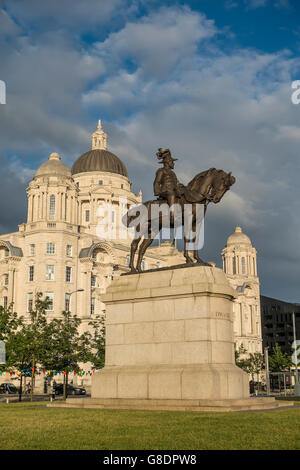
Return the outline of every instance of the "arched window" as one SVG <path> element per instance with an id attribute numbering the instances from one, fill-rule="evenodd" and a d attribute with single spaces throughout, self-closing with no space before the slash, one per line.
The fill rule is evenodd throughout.
<path id="1" fill-rule="evenodd" d="M 245 259 L 243 256 L 241 259 L 242 270 L 242 274 L 246 274 L 246 264 Z"/>
<path id="2" fill-rule="evenodd" d="M 233 257 L 233 274 L 236 274 L 236 257 Z"/>
<path id="3" fill-rule="evenodd" d="M 55 195 L 51 195 L 50 198 L 50 203 L 49 218 L 50 220 L 54 220 L 55 216 Z"/>
<path id="4" fill-rule="evenodd" d="M 256 274 L 255 269 L 255 258 L 253 258 L 253 274 L 255 275 Z"/>

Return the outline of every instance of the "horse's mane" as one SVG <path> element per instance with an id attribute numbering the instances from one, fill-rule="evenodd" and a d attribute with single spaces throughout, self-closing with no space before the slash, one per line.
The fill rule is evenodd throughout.
<path id="1" fill-rule="evenodd" d="M 193 189 L 195 185 L 198 188 L 201 183 L 201 180 L 207 176 L 207 174 L 212 173 L 218 173 L 218 176 L 224 176 L 227 174 L 222 170 L 218 170 L 215 168 L 210 168 L 210 169 L 197 174 L 188 184 L 187 187 L 189 189 Z"/>

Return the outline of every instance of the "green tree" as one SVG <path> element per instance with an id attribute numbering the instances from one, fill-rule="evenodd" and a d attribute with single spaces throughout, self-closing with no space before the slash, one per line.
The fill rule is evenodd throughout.
<path id="1" fill-rule="evenodd" d="M 258 389 L 259 387 L 259 377 L 261 372 L 264 368 L 265 367 L 263 354 L 262 354 L 258 352 L 254 352 L 256 353 L 251 353 L 249 354 L 249 358 L 248 369 L 250 374 L 252 374 L 252 378 L 256 373 L 256 377 L 258 384 Z"/>
<path id="2" fill-rule="evenodd" d="M 91 339 L 90 342 L 90 346 L 89 361 L 95 369 L 100 369 L 104 367 L 105 361 L 105 315 L 100 315 L 102 316 L 97 315 L 95 319 L 88 324 L 92 327 Z"/>
<path id="3" fill-rule="evenodd" d="M 80 371 L 80 363 L 87 362 L 91 355 L 91 334 L 88 332 L 80 333 L 79 329 L 82 321 L 76 315 L 63 311 L 61 318 L 53 318 L 46 326 L 46 335 L 48 339 L 47 349 L 45 348 L 40 356 L 40 364 L 47 369 L 55 371 L 64 371 L 64 400 L 67 396 L 68 376 L 71 371 Z"/>
<path id="4" fill-rule="evenodd" d="M 277 343 L 274 348 L 273 346 L 272 352 L 269 357 L 269 368 L 271 372 L 279 372 L 289 370 L 292 365 L 292 360 L 290 356 L 286 353 L 282 352 L 280 347 Z"/>
<path id="5" fill-rule="evenodd" d="M 0 340 L 6 342 L 11 332 L 15 331 L 21 325 L 23 321 L 23 317 L 18 317 L 17 313 L 13 311 L 13 303 L 11 303 L 8 308 L 3 308 L 5 307 L 0 306 Z"/>
<path id="6" fill-rule="evenodd" d="M 6 369 L 12 369 L 16 368 L 21 371 L 19 393 L 19 400 L 21 401 L 23 382 L 23 375 L 22 371 L 30 370 L 31 382 L 31 400 L 33 400 L 34 386 L 34 378 L 36 366 L 40 361 L 49 346 L 46 328 L 47 327 L 46 310 L 49 305 L 49 299 L 43 300 L 41 293 L 37 293 L 35 301 L 35 309 L 29 312 L 29 316 L 24 321 L 24 318 L 17 319 L 15 314 L 11 317 L 13 326 L 7 334 L 6 345 Z"/>
<path id="7" fill-rule="evenodd" d="M 245 372 L 250 373 L 249 369 L 250 367 L 249 359 L 246 355 L 246 358 L 245 356 L 247 353 L 247 351 L 243 345 L 242 343 L 237 349 L 236 344 L 235 345 L 235 361 L 236 365 L 245 371 Z"/>

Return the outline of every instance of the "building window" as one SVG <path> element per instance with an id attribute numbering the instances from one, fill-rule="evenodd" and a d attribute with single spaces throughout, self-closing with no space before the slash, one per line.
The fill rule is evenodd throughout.
<path id="1" fill-rule="evenodd" d="M 98 183 L 99 185 L 103 185 L 103 180 L 99 180 Z"/>
<path id="2" fill-rule="evenodd" d="M 90 221 L 90 210 L 86 210 L 85 213 L 85 221 L 88 222 Z"/>
<path id="3" fill-rule="evenodd" d="M 125 188 L 124 187 L 124 184 L 121 184 L 121 189 Z"/>
<path id="4" fill-rule="evenodd" d="M 129 266 L 130 260 L 130 255 L 127 255 L 126 258 L 126 262 L 127 266 Z"/>
<path id="5" fill-rule="evenodd" d="M 46 295 L 46 300 L 50 301 L 49 302 L 47 309 L 49 311 L 53 311 L 54 307 L 54 294 L 51 292 L 46 292 L 45 297 Z"/>
<path id="6" fill-rule="evenodd" d="M 95 311 L 95 298 L 91 298 L 91 305 L 90 314 L 93 315 Z"/>
<path id="7" fill-rule="evenodd" d="M 65 296 L 65 311 L 68 312 L 70 311 L 70 301 L 71 295 L 68 293 L 66 293 Z"/>
<path id="8" fill-rule="evenodd" d="M 29 280 L 31 283 L 34 279 L 34 266 L 29 266 Z"/>
<path id="9" fill-rule="evenodd" d="M 8 274 L 4 274 L 4 286 L 8 286 L 8 281 L 9 279 Z"/>
<path id="10" fill-rule="evenodd" d="M 33 293 L 28 293 L 27 300 L 27 311 L 29 312 L 33 310 Z"/>
<path id="11" fill-rule="evenodd" d="M 54 281 L 54 265 L 46 265 L 46 281 Z"/>
<path id="12" fill-rule="evenodd" d="M 72 255 L 72 246 L 70 245 L 66 245 L 66 256 L 67 256 L 71 257 Z"/>
<path id="13" fill-rule="evenodd" d="M 255 260 L 253 257 L 253 274 L 255 275 L 256 274 L 255 269 Z"/>
<path id="14" fill-rule="evenodd" d="M 3 299 L 3 305 L 4 309 L 7 309 L 8 304 L 8 300 L 7 296 L 4 296 Z"/>
<path id="15" fill-rule="evenodd" d="M 50 220 L 54 220 L 55 216 L 55 195 L 51 195 L 50 198 L 50 203 L 49 214 L 49 218 Z"/>
<path id="16" fill-rule="evenodd" d="M 55 254 L 55 244 L 53 243 L 47 243 L 47 247 L 46 252 L 47 255 L 51 255 Z"/>
<path id="17" fill-rule="evenodd" d="M 144 271 L 145 271 L 147 267 L 147 264 L 145 260 L 143 258 L 141 266 L 143 272 Z"/>
<path id="18" fill-rule="evenodd" d="M 241 259 L 242 270 L 242 274 L 246 274 L 246 266 L 245 259 L 243 256 Z"/>
<path id="19" fill-rule="evenodd" d="M 4 256 L 7 257 L 9 256 L 9 251 L 7 250 L 4 251 Z"/>
<path id="20" fill-rule="evenodd" d="M 236 274 L 236 259 L 237 258 L 233 257 L 233 274 Z"/>
<path id="21" fill-rule="evenodd" d="M 29 250 L 30 256 L 35 256 L 35 244 L 30 244 Z"/>
<path id="22" fill-rule="evenodd" d="M 96 285 L 96 276 L 92 275 L 91 276 L 91 287 L 95 287 Z"/>
<path id="23" fill-rule="evenodd" d="M 67 266 L 66 269 L 66 282 L 71 282 L 71 267 Z"/>

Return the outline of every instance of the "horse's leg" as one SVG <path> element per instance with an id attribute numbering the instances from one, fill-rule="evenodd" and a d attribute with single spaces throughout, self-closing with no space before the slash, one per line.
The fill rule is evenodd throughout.
<path id="1" fill-rule="evenodd" d="M 139 251 L 137 264 L 136 268 L 137 272 L 142 272 L 141 266 L 144 255 L 147 249 L 151 244 L 153 240 L 154 239 L 150 237 L 150 234 L 148 234 L 148 238 L 145 238 L 142 242 L 139 248 Z"/>
<path id="2" fill-rule="evenodd" d="M 139 238 L 134 239 L 131 244 L 130 255 L 130 263 L 129 261 L 130 272 L 135 273 L 137 272 L 136 268 L 134 266 L 134 259 L 136 251 L 137 251 L 138 245 L 141 239 L 141 237 L 137 237 Z"/>
<path id="3" fill-rule="evenodd" d="M 184 250 L 183 254 L 186 260 L 186 263 L 189 264 L 194 264 L 193 260 L 189 255 L 187 247 L 187 244 L 190 243 L 190 239 L 187 238 L 185 223 L 184 212 L 183 210 L 182 220 L 182 224 L 184 229 L 183 231 L 184 235 Z"/>
<path id="4" fill-rule="evenodd" d="M 206 264 L 199 256 L 198 244 L 199 238 L 199 234 L 200 228 L 199 224 L 196 223 L 196 218 L 193 213 L 192 229 L 195 234 L 193 241 L 193 242 L 195 245 L 193 252 L 193 256 L 197 263 L 198 264 L 202 265 L 206 265 Z"/>
<path id="5" fill-rule="evenodd" d="M 184 256 L 186 260 L 186 263 L 189 264 L 194 264 L 193 261 L 193 259 L 189 256 L 187 248 L 187 243 L 191 242 L 190 241 L 190 239 L 189 241 L 185 235 L 184 237 Z"/>

